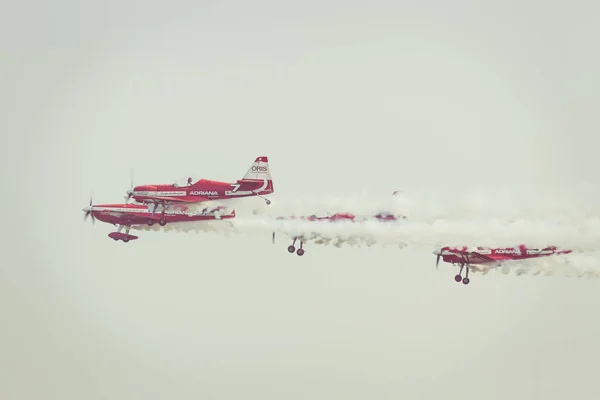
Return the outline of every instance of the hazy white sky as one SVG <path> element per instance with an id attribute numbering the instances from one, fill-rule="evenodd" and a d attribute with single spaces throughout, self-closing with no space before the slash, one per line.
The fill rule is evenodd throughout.
<path id="1" fill-rule="evenodd" d="M 4 255 L 0 279 L 0 398 L 5 399 L 321 399 L 436 399 L 532 399 L 597 398 L 600 392 L 596 376 L 599 355 L 598 282 L 573 279 L 474 275 L 468 288 L 453 282 L 454 269 L 444 264 L 436 274 L 431 249 L 340 249 L 312 246 L 303 258 L 287 254 L 284 239 L 271 246 L 270 238 L 143 232 L 139 241 L 125 245 L 106 238 L 111 226 L 83 224 L 81 210 L 93 188 L 95 203 L 121 202 L 134 167 L 136 184 L 166 182 L 188 176 L 232 180 L 242 176 L 256 156 L 268 155 L 279 196 L 350 195 L 360 192 L 387 197 L 393 190 L 455 182 L 454 190 L 491 182 L 536 182 L 557 185 L 579 178 L 597 184 L 598 112 L 600 101 L 597 2 L 477 1 L 376 2 L 304 1 L 203 2 L 107 1 L 93 3 L 60 0 L 52 2 L 15 2 L 1 11 L 3 166 L 6 203 Z"/>

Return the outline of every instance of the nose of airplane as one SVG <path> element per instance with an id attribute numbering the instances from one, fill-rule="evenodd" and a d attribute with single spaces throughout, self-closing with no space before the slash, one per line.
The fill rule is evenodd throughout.
<path id="1" fill-rule="evenodd" d="M 95 219 L 96 219 L 93 213 L 92 214 L 93 209 L 91 205 L 89 205 L 82 209 L 83 212 L 84 210 L 84 221 L 87 221 L 88 217 L 90 217 L 91 215 L 92 221 L 95 225 Z"/>
<path id="2" fill-rule="evenodd" d="M 438 256 L 442 254 L 442 248 L 438 248 L 434 250 L 433 253 L 434 255 L 438 255 Z"/>

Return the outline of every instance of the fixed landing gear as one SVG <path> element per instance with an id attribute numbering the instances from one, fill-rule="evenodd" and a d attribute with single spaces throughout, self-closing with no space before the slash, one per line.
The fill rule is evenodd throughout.
<path id="1" fill-rule="evenodd" d="M 160 204 L 162 207 L 161 217 L 159 221 L 158 222 L 160 226 L 165 226 L 167 222 L 166 219 L 165 212 L 166 214 L 167 205 L 158 203 L 154 203 L 154 205 L 152 213 L 152 217 L 154 217 L 154 215 L 159 205 Z M 152 219 L 148 219 L 147 222 L 148 227 L 153 225 L 155 221 Z"/>
<path id="2" fill-rule="evenodd" d="M 126 226 L 128 227 L 125 227 L 125 234 L 128 235 L 130 231 L 131 227 L 130 226 Z M 124 225 L 119 225 L 117 232 L 120 233 L 121 233 L 121 232 L 124 227 Z"/>
<path id="3" fill-rule="evenodd" d="M 266 201 L 264 202 L 268 205 L 272 204 L 271 203 L 271 200 L 270 200 L 259 195 L 256 196 L 262 199 Z"/>
<path id="4" fill-rule="evenodd" d="M 111 238 L 116 241 L 122 240 L 125 244 L 131 240 L 135 240 L 139 237 L 132 235 L 129 234 L 131 227 L 129 226 L 126 227 L 125 233 L 121 232 L 124 226 L 123 225 L 119 225 L 117 232 L 113 232 L 108 235 Z"/>
<path id="5" fill-rule="evenodd" d="M 300 249 L 299 247 L 296 251 L 295 244 L 297 239 L 293 239 L 293 244 L 289 246 L 288 247 L 287 249 L 289 253 L 294 253 L 295 251 L 297 255 L 300 256 L 304 255 L 305 251 L 302 247 L 303 247 L 303 243 L 304 242 L 300 241 Z"/>
<path id="6" fill-rule="evenodd" d="M 470 280 L 468 276 L 469 272 L 469 266 L 464 264 L 461 264 L 460 267 L 460 272 L 455 277 L 455 281 L 458 282 L 456 283 L 461 282 L 466 285 L 469 284 Z M 463 268 L 465 268 L 466 265 L 466 274 L 464 278 L 463 278 L 461 274 L 462 274 Z"/>

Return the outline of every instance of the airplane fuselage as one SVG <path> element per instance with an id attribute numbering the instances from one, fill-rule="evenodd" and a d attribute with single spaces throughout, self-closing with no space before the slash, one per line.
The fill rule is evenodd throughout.
<path id="1" fill-rule="evenodd" d="M 151 225 L 158 221 L 162 218 L 162 214 L 153 214 L 151 209 L 147 206 L 135 204 L 107 204 L 103 205 L 95 205 L 91 207 L 91 212 L 97 220 L 110 224 L 127 226 L 147 224 Z M 186 207 L 178 206 L 180 207 L 170 207 L 165 210 L 164 217 L 166 223 L 188 222 L 212 220 L 217 219 L 215 212 L 224 209 L 221 207 L 207 208 L 189 213 Z M 236 215 L 232 213 L 223 215 L 219 219 L 227 219 L 232 218 Z"/>
<path id="2" fill-rule="evenodd" d="M 206 180 L 202 180 L 192 185 L 182 186 L 161 184 L 153 185 L 144 185 L 135 187 L 131 193 L 131 197 L 141 203 L 174 203 L 178 202 L 185 203 L 191 203 L 214 200 L 219 200 L 267 195 L 273 193 L 273 185 L 271 180 L 240 181 L 233 183 Z"/>
<path id="3" fill-rule="evenodd" d="M 514 261 L 534 258 L 545 257 L 556 254 L 566 254 L 571 253 L 571 250 L 559 250 L 553 246 L 540 249 L 536 248 L 529 248 L 525 246 L 519 246 L 511 248 L 493 248 L 477 247 L 473 248 L 463 247 L 446 247 L 436 250 L 433 254 L 439 254 L 444 262 L 456 264 L 469 263 L 470 256 L 477 260 L 477 256 L 470 254 L 482 255 L 485 261 L 472 262 L 475 264 L 489 264 L 512 260 Z"/>

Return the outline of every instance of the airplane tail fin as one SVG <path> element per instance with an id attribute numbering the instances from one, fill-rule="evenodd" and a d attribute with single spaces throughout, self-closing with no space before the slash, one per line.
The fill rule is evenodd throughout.
<path id="1" fill-rule="evenodd" d="M 268 156 L 261 156 L 257 157 L 245 175 L 242 179 L 242 181 L 262 181 L 266 179 L 268 181 L 272 181 L 268 160 Z"/>

